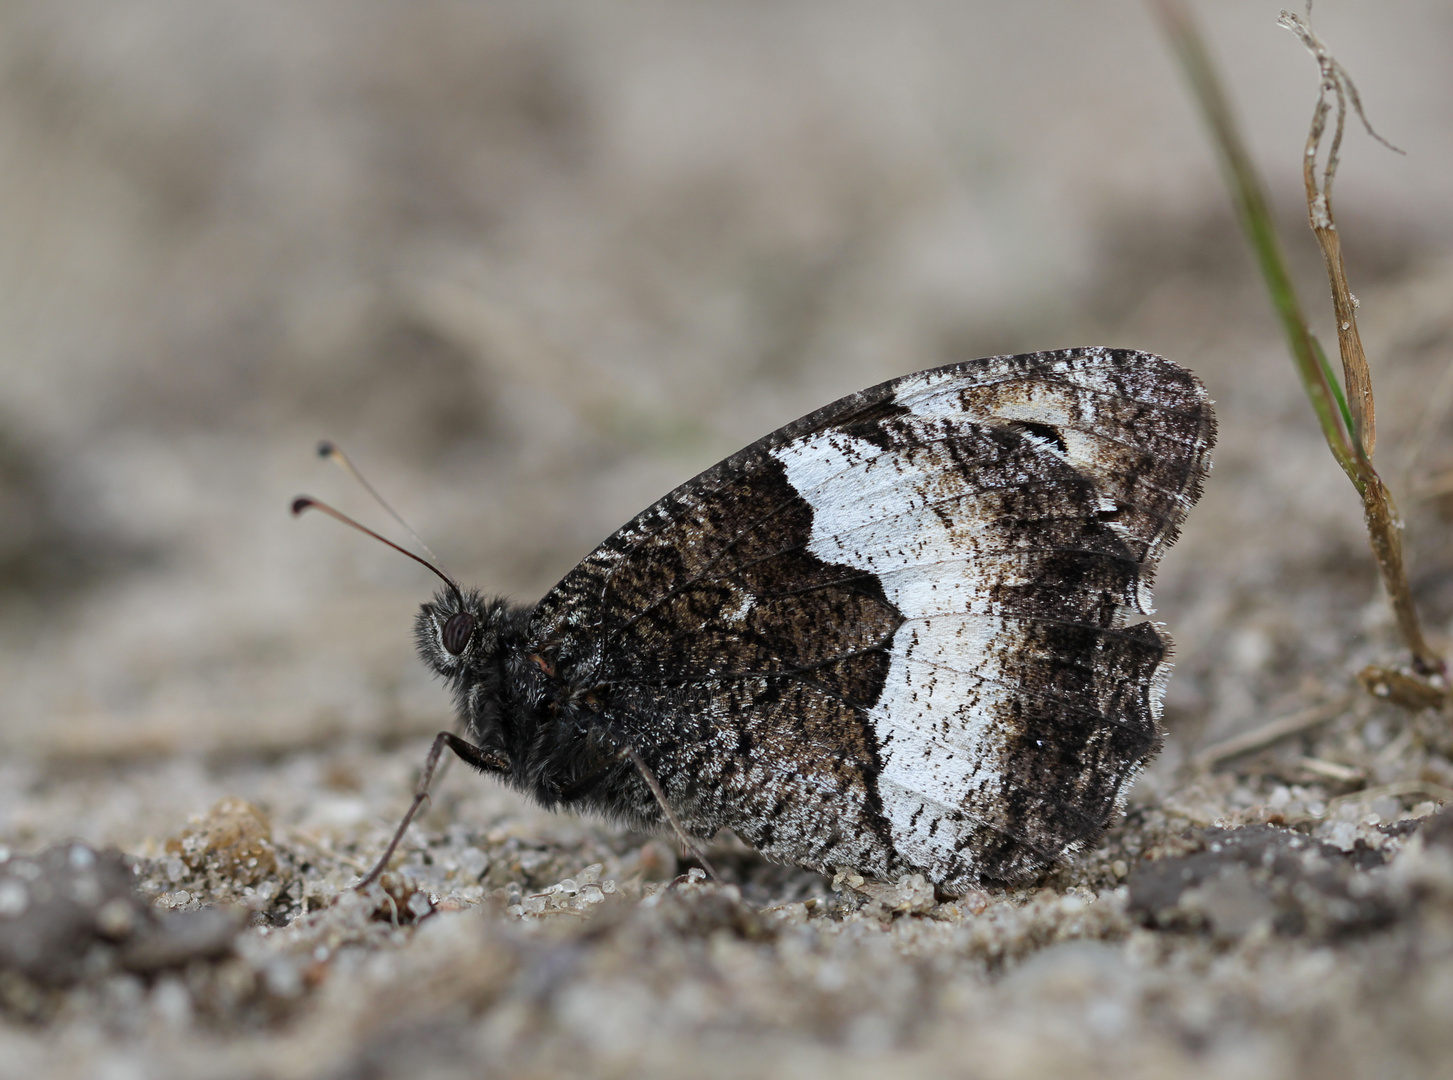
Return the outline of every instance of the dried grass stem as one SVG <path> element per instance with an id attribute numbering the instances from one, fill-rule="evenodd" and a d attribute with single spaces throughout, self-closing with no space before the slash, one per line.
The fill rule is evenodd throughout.
<path id="1" fill-rule="evenodd" d="M 1443 687 L 1446 664 L 1427 642 L 1409 589 L 1401 542 L 1401 524 L 1390 492 L 1370 460 L 1375 446 L 1375 410 L 1370 376 L 1355 317 L 1357 302 L 1348 285 L 1330 197 L 1349 106 L 1376 139 L 1395 149 L 1370 128 L 1351 78 L 1311 30 L 1308 19 L 1283 11 L 1279 22 L 1299 36 L 1318 62 L 1322 82 L 1302 161 L 1309 220 L 1324 256 L 1332 292 L 1346 392 L 1345 396 L 1307 322 L 1286 265 L 1259 174 L 1241 138 L 1239 127 L 1203 40 L 1183 0 L 1152 0 L 1152 5 L 1190 83 L 1208 125 L 1230 189 L 1239 220 L 1261 268 L 1272 303 L 1282 323 L 1295 364 L 1331 452 L 1362 498 L 1368 536 L 1402 636 L 1412 656 L 1413 673 Z M 1318 174 L 1318 158 L 1334 105 L 1337 114 L 1326 161 Z"/>

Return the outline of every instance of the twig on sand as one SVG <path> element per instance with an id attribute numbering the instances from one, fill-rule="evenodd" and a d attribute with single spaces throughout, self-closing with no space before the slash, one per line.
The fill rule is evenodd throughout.
<path id="1" fill-rule="evenodd" d="M 1208 770 L 1225 761 L 1269 746 L 1285 738 L 1305 732 L 1338 716 L 1351 704 L 1352 695 L 1345 694 L 1336 698 L 1269 722 L 1260 727 L 1211 745 L 1192 756 L 1190 764 L 1197 769 Z"/>

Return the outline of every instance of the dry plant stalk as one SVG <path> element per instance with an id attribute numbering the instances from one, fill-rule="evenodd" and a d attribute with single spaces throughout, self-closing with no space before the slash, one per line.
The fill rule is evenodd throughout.
<path id="1" fill-rule="evenodd" d="M 1348 285 L 1331 197 L 1349 105 L 1370 135 L 1397 153 L 1403 153 L 1376 132 L 1367 120 L 1354 82 L 1310 27 L 1311 0 L 1307 0 L 1305 18 L 1283 10 L 1277 22 L 1297 35 L 1319 65 L 1320 86 L 1303 158 L 1303 175 L 1309 223 L 1324 257 L 1333 302 L 1355 460 L 1363 483 L 1359 485 L 1368 532 L 1403 637 L 1412 653 L 1414 674 L 1437 678 L 1426 690 L 1411 686 L 1410 701 L 1425 707 L 1431 700 L 1441 704 L 1446 692 L 1441 676 L 1446 672 L 1444 662 L 1426 642 L 1407 581 L 1401 542 L 1401 524 L 1390 491 L 1370 462 L 1375 446 L 1375 415 L 1371 378 L 1356 321 L 1357 302 Z M 1392 687 L 1407 682 L 1407 677 L 1379 679 L 1377 671 L 1363 671 L 1362 682 L 1393 698 Z M 1317 160 L 1335 100 L 1335 124 L 1325 163 L 1318 178 Z"/>
<path id="2" fill-rule="evenodd" d="M 1371 378 L 1356 321 L 1358 302 L 1348 286 L 1337 227 L 1332 214 L 1331 190 L 1339 161 L 1339 155 L 1349 103 L 1370 135 L 1397 153 L 1404 153 L 1381 137 L 1367 121 L 1354 82 L 1310 27 L 1310 0 L 1303 18 L 1283 9 L 1277 23 L 1297 35 L 1318 63 L 1320 78 L 1319 94 L 1307 140 L 1303 162 L 1303 174 L 1310 225 L 1325 259 L 1333 300 L 1348 408 L 1352 416 L 1354 437 L 1360 442 L 1365 456 L 1371 457 L 1375 448 L 1375 420 Z M 1335 129 L 1319 182 L 1316 163 L 1332 106 L 1329 95 L 1335 99 L 1337 111 Z"/>
<path id="3" fill-rule="evenodd" d="M 1310 0 L 1305 18 L 1283 11 L 1279 23 L 1298 34 L 1318 62 L 1322 82 L 1302 162 L 1310 222 L 1326 262 L 1337 322 L 1339 347 L 1347 391 L 1345 396 L 1306 321 L 1283 256 L 1261 182 L 1200 34 L 1182 0 L 1151 0 L 1210 127 L 1242 228 L 1261 268 L 1300 376 L 1331 452 L 1362 498 L 1366 528 L 1398 626 L 1412 657 L 1411 670 L 1366 669 L 1359 678 L 1370 691 L 1413 708 L 1447 703 L 1446 664 L 1426 641 L 1410 591 L 1402 551 L 1400 520 L 1390 492 L 1371 462 L 1375 441 L 1375 414 L 1371 381 L 1356 322 L 1357 301 L 1348 287 L 1330 196 L 1349 104 L 1373 136 L 1388 145 L 1368 126 L 1353 82 L 1309 27 Z M 1318 176 L 1317 160 L 1335 102 L 1336 120 L 1326 162 Z"/>

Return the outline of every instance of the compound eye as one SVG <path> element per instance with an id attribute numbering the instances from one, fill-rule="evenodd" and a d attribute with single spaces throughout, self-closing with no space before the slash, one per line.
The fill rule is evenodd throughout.
<path id="1" fill-rule="evenodd" d="M 449 654 L 456 656 L 461 655 L 469 643 L 475 624 L 475 619 L 470 613 L 460 612 L 451 616 L 444 625 L 441 637 L 442 645 Z"/>

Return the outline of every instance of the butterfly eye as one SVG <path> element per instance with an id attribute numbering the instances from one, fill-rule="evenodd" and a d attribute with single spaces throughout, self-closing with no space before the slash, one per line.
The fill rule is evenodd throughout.
<path id="1" fill-rule="evenodd" d="M 446 651 L 452 655 L 457 656 L 461 654 L 468 644 L 475 625 L 475 619 L 470 613 L 460 612 L 451 616 L 444 625 L 441 641 Z"/>

